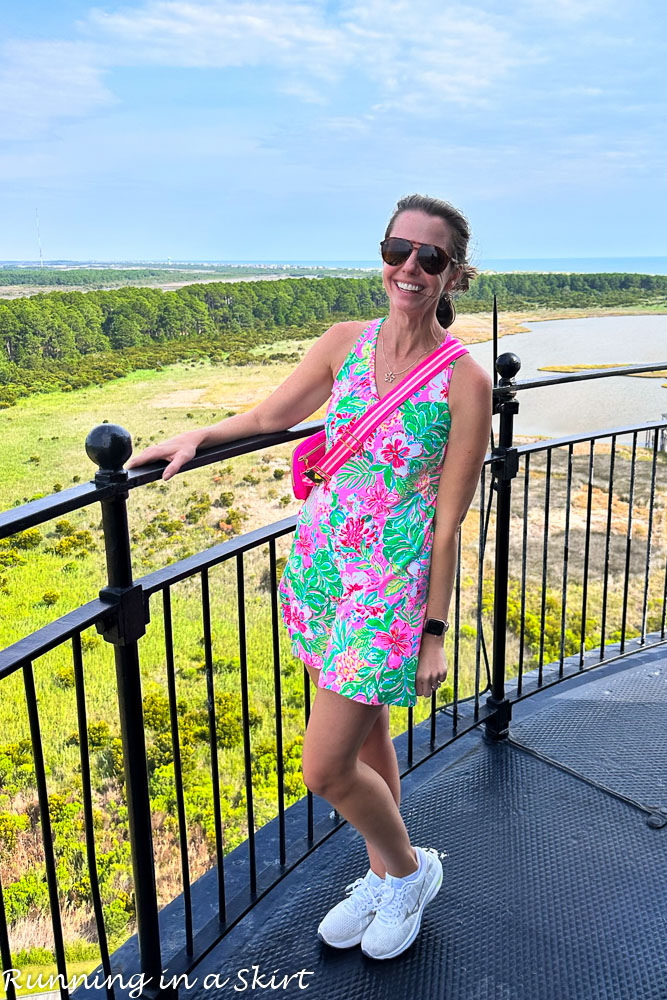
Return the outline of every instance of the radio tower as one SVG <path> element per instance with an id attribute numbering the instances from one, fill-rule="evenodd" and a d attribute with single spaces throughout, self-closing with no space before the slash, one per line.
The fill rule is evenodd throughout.
<path id="1" fill-rule="evenodd" d="M 39 223 L 39 218 L 37 209 L 35 210 L 36 218 L 37 232 L 37 236 L 39 251 L 40 267 L 43 268 L 43 259 L 41 243 Z"/>

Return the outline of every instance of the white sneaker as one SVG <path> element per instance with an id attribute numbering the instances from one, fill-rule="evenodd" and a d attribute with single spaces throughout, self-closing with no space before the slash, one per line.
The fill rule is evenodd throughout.
<path id="1" fill-rule="evenodd" d="M 361 949 L 366 956 L 377 959 L 387 959 L 397 956 L 411 945 L 419 932 L 423 909 L 436 895 L 441 887 L 443 876 L 442 865 L 436 849 L 415 847 L 416 852 L 422 856 L 423 870 L 421 878 L 408 882 L 387 873 L 381 895 L 380 904 L 361 941 Z"/>
<path id="2" fill-rule="evenodd" d="M 358 878 L 346 887 L 347 898 L 335 905 L 325 916 L 319 925 L 317 933 L 320 940 L 334 948 L 347 948 L 358 944 L 373 918 L 385 883 L 375 886 L 369 881 L 371 868 L 364 878 Z"/>

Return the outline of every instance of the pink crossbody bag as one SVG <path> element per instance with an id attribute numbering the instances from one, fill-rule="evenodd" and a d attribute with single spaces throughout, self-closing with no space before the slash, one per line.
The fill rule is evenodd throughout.
<path id="1" fill-rule="evenodd" d="M 383 398 L 377 402 L 359 419 L 352 421 L 343 428 L 339 439 L 330 450 L 326 452 L 326 433 L 324 429 L 306 438 L 297 445 L 292 454 L 292 482 L 295 498 L 306 500 L 315 484 L 329 481 L 345 462 L 362 448 L 364 441 L 388 415 L 418 389 L 468 350 L 462 343 L 454 338 L 448 337 L 445 342 Z"/>

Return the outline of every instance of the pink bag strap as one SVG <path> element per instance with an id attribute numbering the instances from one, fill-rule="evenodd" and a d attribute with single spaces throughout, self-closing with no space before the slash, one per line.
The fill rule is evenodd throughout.
<path id="1" fill-rule="evenodd" d="M 376 429 L 388 415 L 418 389 L 459 357 L 470 352 L 458 339 L 448 337 L 445 342 L 383 398 L 376 403 L 357 421 L 345 426 L 341 432 L 342 436 L 352 438 L 352 444 L 340 439 L 313 469 L 328 481 L 349 458 L 361 449 L 364 439 Z"/>

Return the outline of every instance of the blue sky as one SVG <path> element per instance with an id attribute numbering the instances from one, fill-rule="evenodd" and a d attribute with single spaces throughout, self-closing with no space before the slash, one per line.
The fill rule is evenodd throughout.
<path id="1" fill-rule="evenodd" d="M 656 0 L 494 0 L 472 5 L 420 0 L 162 0 L 93 6 L 78 0 L 28 0 L 5 6 L 0 51 L 0 259 L 35 259 L 37 209 L 45 259 L 372 259 L 396 198 L 415 191 L 446 198 L 467 214 L 473 231 L 472 258 L 667 255 L 667 186 L 665 164 L 665 7 Z"/>

